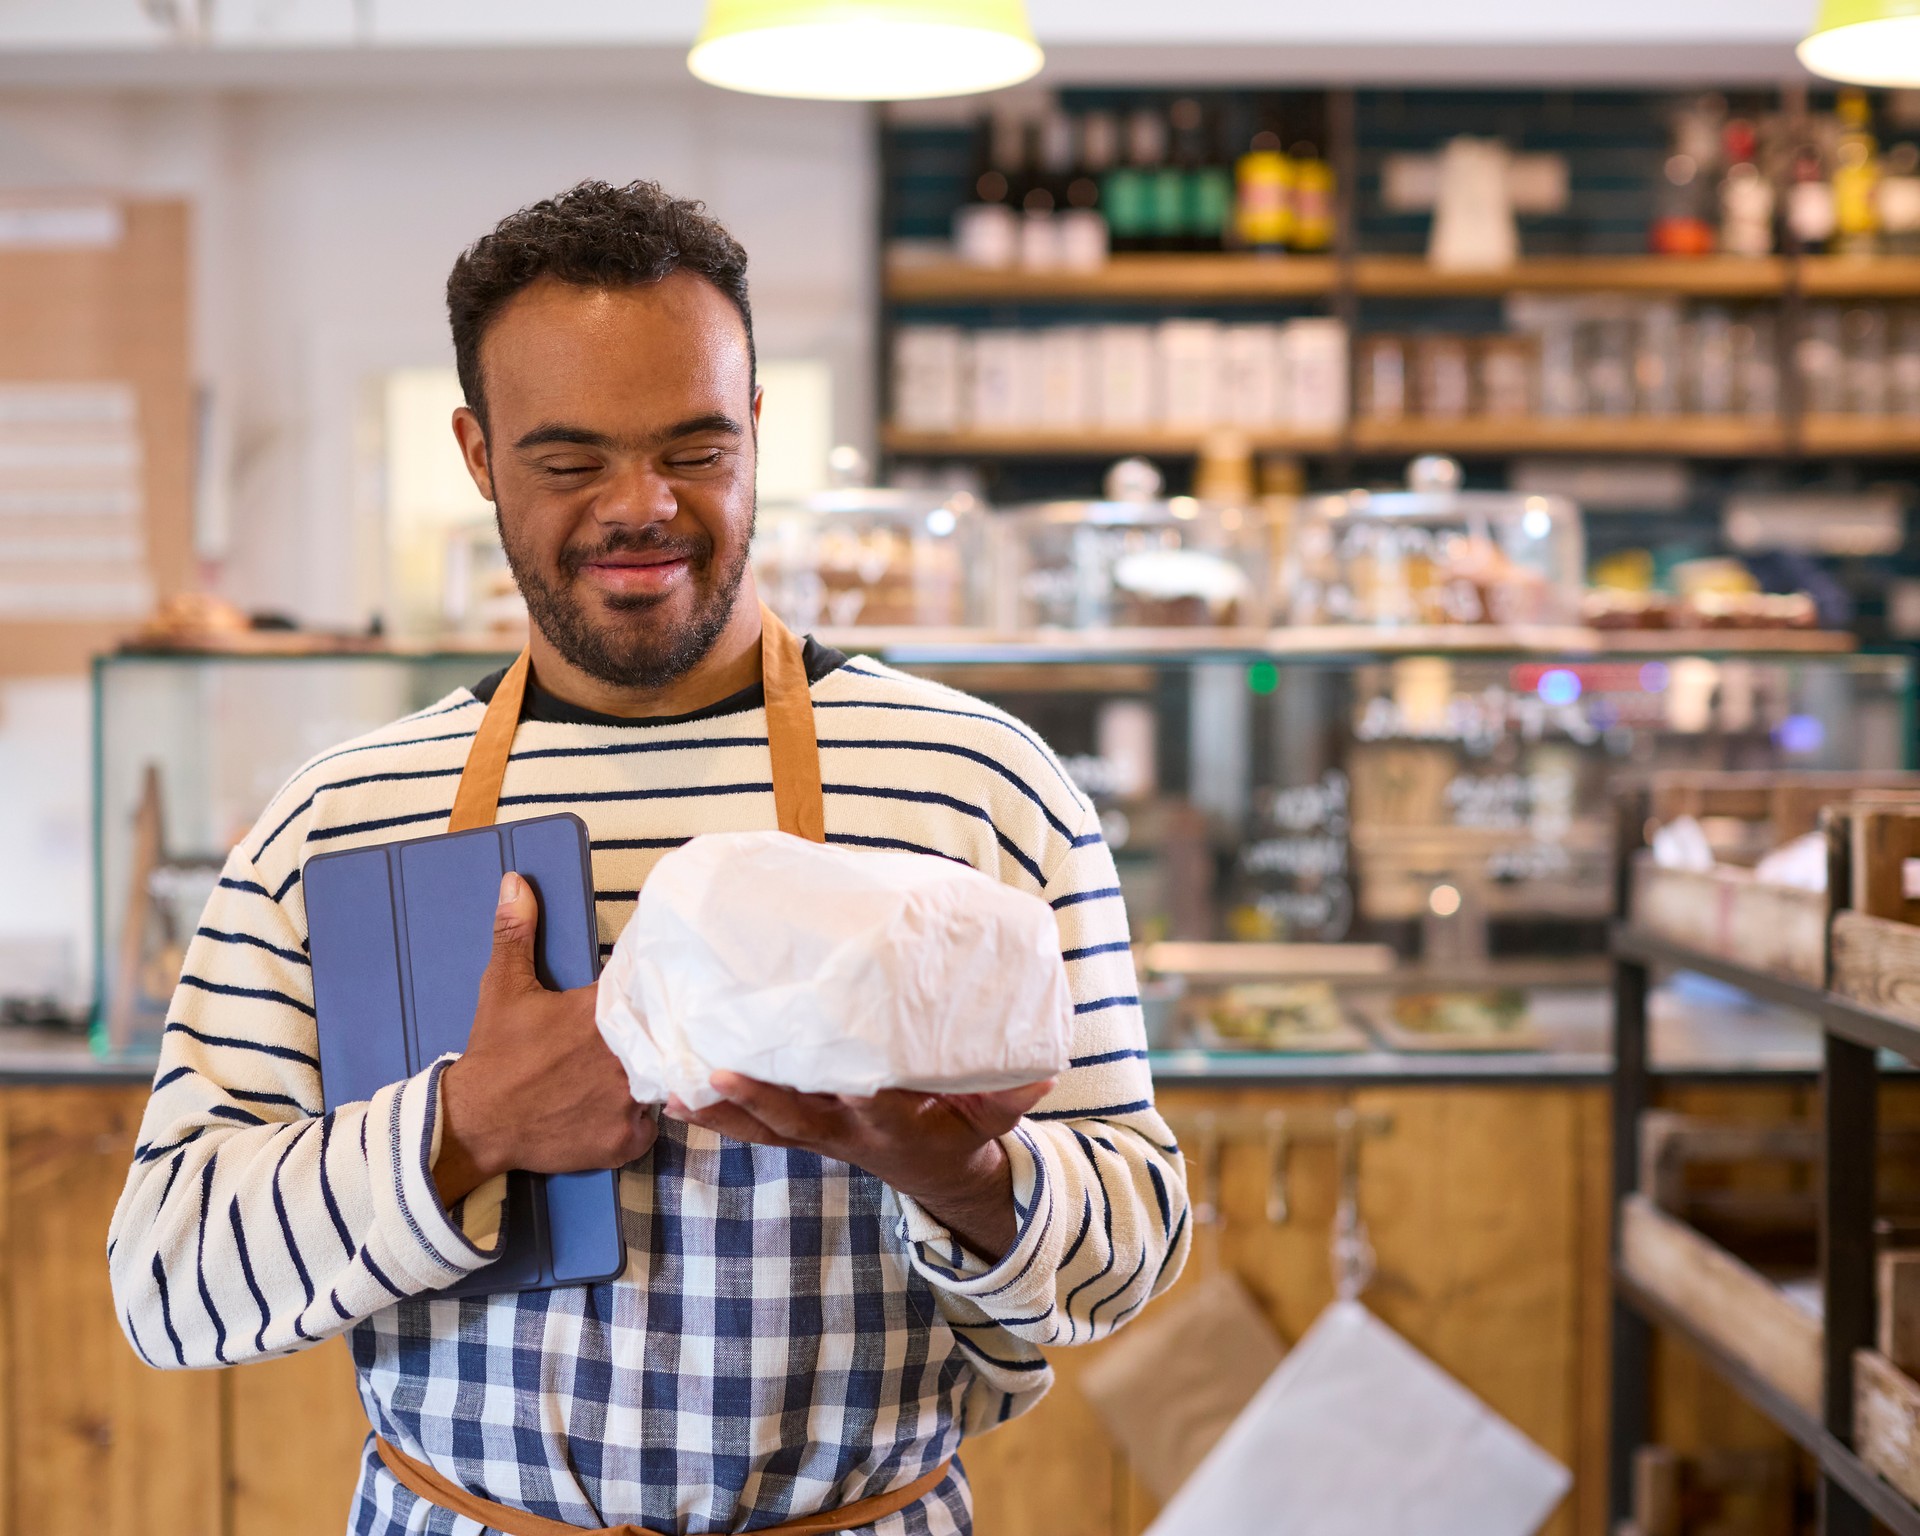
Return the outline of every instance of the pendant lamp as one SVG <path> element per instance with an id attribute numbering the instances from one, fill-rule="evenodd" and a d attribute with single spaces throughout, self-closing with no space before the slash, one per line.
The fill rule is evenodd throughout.
<path id="1" fill-rule="evenodd" d="M 1814 29 L 1797 47 L 1800 62 L 1811 72 L 1835 80 L 1862 85 L 1901 87 L 1920 85 L 1920 0 L 1821 0 Z"/>
<path id="2" fill-rule="evenodd" d="M 1026 18 L 1025 0 L 709 0 L 705 24 L 687 59 L 692 74 L 709 83 L 754 94 L 839 100 L 896 100 L 960 95 L 1002 88 L 1033 76 L 1044 61 Z"/>

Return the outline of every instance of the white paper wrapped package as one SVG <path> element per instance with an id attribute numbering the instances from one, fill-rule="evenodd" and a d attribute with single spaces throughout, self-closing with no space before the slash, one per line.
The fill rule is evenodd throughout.
<path id="1" fill-rule="evenodd" d="M 804 1091 L 866 1096 L 890 1087 L 942 1093 L 991 1091 L 1050 1078 L 1067 1066 L 1073 1009 L 1054 914 L 1044 902 L 955 862 L 933 856 L 822 845 L 777 832 L 704 834 L 664 856 L 650 874 L 599 982 L 597 1020 L 604 1039 L 625 1067 L 636 1101 L 659 1104 L 671 1093 L 694 1109 L 717 1102 L 709 1076 L 722 1069 Z"/>

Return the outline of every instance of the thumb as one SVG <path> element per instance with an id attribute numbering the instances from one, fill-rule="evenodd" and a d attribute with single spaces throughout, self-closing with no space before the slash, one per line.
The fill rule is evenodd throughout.
<path id="1" fill-rule="evenodd" d="M 537 928 L 538 904 L 530 885 L 516 873 L 507 872 L 502 879 L 495 919 L 492 952 L 487 972 L 487 984 L 512 990 L 526 990 L 538 986 L 533 947 Z"/>

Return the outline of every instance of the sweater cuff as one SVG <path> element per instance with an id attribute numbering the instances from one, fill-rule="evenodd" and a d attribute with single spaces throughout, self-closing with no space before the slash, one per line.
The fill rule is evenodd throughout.
<path id="1" fill-rule="evenodd" d="M 449 1053 L 418 1074 L 375 1095 L 368 1106 L 369 1137 L 378 1228 L 384 1235 L 388 1255 L 410 1283 L 408 1289 L 421 1292 L 442 1288 L 476 1270 L 500 1255 L 505 1193 L 505 1178 L 488 1181 L 458 1203 L 458 1217 L 441 1201 L 432 1174 L 442 1135 L 441 1075 L 455 1057 Z"/>
<path id="2" fill-rule="evenodd" d="M 990 1262 L 969 1251 L 951 1231 L 918 1202 L 905 1195 L 897 1196 L 901 1214 L 895 1231 L 906 1245 L 910 1263 L 935 1286 L 955 1296 L 964 1296 L 991 1314 L 999 1303 L 1015 1302 L 1030 1290 L 1031 1275 L 1053 1225 L 1052 1185 L 1039 1147 L 1024 1128 L 1019 1127 L 999 1139 L 1009 1161 L 1017 1223 L 1016 1238 L 1004 1257 Z"/>

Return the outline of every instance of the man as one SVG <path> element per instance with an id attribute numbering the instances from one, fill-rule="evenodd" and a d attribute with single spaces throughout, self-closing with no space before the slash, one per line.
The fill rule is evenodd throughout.
<path id="1" fill-rule="evenodd" d="M 976 699 L 807 642 L 803 665 L 817 730 L 826 841 L 956 857 L 1053 904 L 1076 1005 L 1072 1066 L 1055 1083 L 1001 1095 L 838 1100 L 719 1075 L 711 1110 L 637 1107 L 593 1023 L 593 990 L 545 992 L 532 977 L 533 897 L 516 876 L 503 881 L 491 964 L 467 1049 L 361 1103 L 323 1113 L 300 873 L 311 854 L 441 831 L 499 674 L 306 765 L 233 853 L 189 952 L 108 1255 L 126 1333 L 160 1367 L 204 1367 L 290 1351 L 347 1331 L 372 1426 L 351 1525 L 360 1536 L 461 1532 L 460 1499 L 487 1501 L 476 1523 L 511 1531 L 520 1512 L 587 1529 L 623 1524 L 669 1533 L 741 1532 L 911 1494 L 906 1506 L 846 1523 L 891 1534 L 969 1530 L 957 1441 L 1029 1408 L 1051 1381 L 1041 1348 L 1103 1336 L 1178 1274 L 1189 1237 L 1181 1161 L 1152 1102 L 1120 890 L 1092 808 L 1031 731 Z M 759 608 L 749 567 L 758 408 L 743 251 L 717 223 L 651 184 L 587 184 L 511 216 L 458 260 L 447 291 L 465 406 L 453 426 L 530 608 L 532 675 L 498 801 L 503 818 L 575 810 L 590 826 L 603 954 L 660 853 L 698 833 L 773 825 Z M 502 1172 L 618 1168 L 628 1265 L 613 1283 L 460 1300 L 431 1297 L 498 1251 Z"/>

